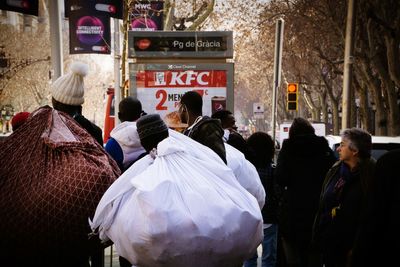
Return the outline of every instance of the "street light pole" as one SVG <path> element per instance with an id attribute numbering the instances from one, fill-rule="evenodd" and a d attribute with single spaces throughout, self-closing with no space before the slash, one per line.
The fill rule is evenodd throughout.
<path id="1" fill-rule="evenodd" d="M 277 104 L 277 92 L 280 84 L 281 76 L 281 66 L 282 54 L 283 38 L 284 20 L 281 18 L 276 20 L 276 25 L 275 42 L 274 65 L 273 90 L 272 105 L 271 119 L 272 135 L 272 139 L 275 143 L 276 129 Z"/>
<path id="2" fill-rule="evenodd" d="M 354 45 L 355 23 L 355 0 L 348 0 L 348 7 L 346 27 L 345 45 L 344 66 L 343 88 L 342 103 L 342 110 L 343 114 L 342 119 L 342 129 L 349 128 L 351 120 L 351 87 L 353 71 L 353 66 L 354 60 L 353 55 Z"/>
<path id="3" fill-rule="evenodd" d="M 120 73 L 121 65 L 120 61 L 121 57 L 120 52 L 120 24 L 118 19 L 114 17 L 114 72 L 114 106 L 115 126 L 117 126 L 120 122 L 118 117 L 119 109 L 119 103 L 121 100 L 121 96 Z"/>
<path id="4" fill-rule="evenodd" d="M 53 0 L 49 2 L 49 10 L 50 30 L 51 52 L 51 62 L 53 71 L 52 80 L 55 81 L 59 77 L 63 75 L 63 55 L 62 51 L 63 51 L 62 47 L 61 22 L 59 4 L 59 0 Z"/>

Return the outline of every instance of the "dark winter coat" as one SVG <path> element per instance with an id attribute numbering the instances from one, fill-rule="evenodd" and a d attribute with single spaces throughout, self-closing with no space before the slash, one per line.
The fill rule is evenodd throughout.
<path id="1" fill-rule="evenodd" d="M 73 116 L 73 117 L 77 123 L 89 133 L 102 147 L 103 145 L 103 141 L 102 132 L 101 128 L 100 128 L 80 114 L 77 114 Z"/>
<path id="2" fill-rule="evenodd" d="M 331 264 L 333 260 L 339 267 L 346 263 L 350 254 L 360 226 L 366 205 L 366 196 L 371 183 L 375 165 L 375 159 L 370 159 L 362 160 L 359 164 L 356 171 L 352 173 L 351 178 L 344 185 L 338 198 L 338 207 L 333 216 L 332 211 L 327 214 L 326 205 L 326 194 L 328 190 L 338 179 L 340 175 L 340 171 L 342 162 L 338 162 L 331 168 L 326 176 L 321 193 L 320 202 L 314 225 L 313 234 L 313 239 L 314 243 L 329 260 Z"/>
<path id="3" fill-rule="evenodd" d="M 299 243 L 303 244 L 307 246 L 311 240 L 313 224 L 318 205 L 322 184 L 327 172 L 335 161 L 334 152 L 330 149 L 326 138 L 313 135 L 303 135 L 290 138 L 284 141 L 278 157 L 276 172 L 276 180 L 282 190 L 283 199 L 279 208 L 279 220 L 278 224 L 282 235 L 287 241 Z"/>
<path id="4" fill-rule="evenodd" d="M 221 159 L 226 163 L 227 163 L 226 157 L 226 153 L 223 139 L 224 131 L 221 125 L 220 120 L 211 118 L 206 116 L 203 116 L 200 121 L 195 124 L 192 128 L 185 130 L 184 134 L 190 137 L 200 143 L 208 147 L 218 154 Z"/>
<path id="5" fill-rule="evenodd" d="M 398 253 L 400 250 L 400 218 L 398 214 L 400 210 L 400 178 L 399 174 L 400 168 L 400 149 L 385 153 L 376 163 L 375 172 L 369 196 L 367 210 L 364 218 L 363 216 L 359 235 L 355 242 L 353 249 L 353 262 L 351 266 L 357 267 L 372 266 L 389 266 L 398 261 Z"/>
<path id="6" fill-rule="evenodd" d="M 240 133 L 233 131 L 229 134 L 229 137 L 227 141 L 228 144 L 234 147 L 244 154 L 245 158 L 251 162 L 253 162 L 255 157 L 254 153 L 248 146 L 246 141 Z"/>
<path id="7" fill-rule="evenodd" d="M 271 164 L 266 165 L 268 166 L 262 167 L 257 167 L 257 171 L 260 177 L 263 186 L 266 193 L 265 204 L 262 210 L 263 222 L 266 224 L 277 224 L 277 210 L 279 190 L 276 183 L 274 173 L 275 167 Z"/>

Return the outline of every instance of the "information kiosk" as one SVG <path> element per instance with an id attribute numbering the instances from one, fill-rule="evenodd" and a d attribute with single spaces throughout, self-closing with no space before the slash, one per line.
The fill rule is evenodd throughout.
<path id="1" fill-rule="evenodd" d="M 158 113 L 162 117 L 177 110 L 181 96 L 188 91 L 196 91 L 203 96 L 203 115 L 210 115 L 217 110 L 226 109 L 233 111 L 234 107 L 233 81 L 234 75 L 234 64 L 227 60 L 233 58 L 233 41 L 232 32 L 212 31 L 214 32 L 158 31 L 145 32 L 141 31 L 130 31 L 128 36 L 129 56 L 134 61 L 129 64 L 130 94 L 136 97 L 142 102 L 143 110 L 148 113 Z"/>

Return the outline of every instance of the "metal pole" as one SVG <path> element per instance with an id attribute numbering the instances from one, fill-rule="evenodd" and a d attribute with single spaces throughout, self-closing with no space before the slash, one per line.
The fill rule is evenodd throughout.
<path id="1" fill-rule="evenodd" d="M 59 77 L 63 75 L 63 57 L 62 40 L 61 19 L 59 7 L 59 0 L 49 1 L 49 10 L 50 30 L 51 52 L 51 61 L 53 73 L 52 77 L 52 81 L 55 81 Z"/>
<path id="2" fill-rule="evenodd" d="M 115 125 L 116 127 L 120 122 L 118 116 L 119 108 L 119 104 L 121 100 L 121 96 L 120 75 L 120 61 L 121 57 L 120 52 L 120 24 L 118 19 L 114 18 L 114 95 Z"/>
<path id="3" fill-rule="evenodd" d="M 282 54 L 283 38 L 284 20 L 280 18 L 276 22 L 275 46 L 274 63 L 274 73 L 273 86 L 272 109 L 271 118 L 272 136 L 272 140 L 275 140 L 276 132 L 276 127 L 277 105 L 277 92 L 280 84 L 281 76 L 281 64 Z"/>
<path id="4" fill-rule="evenodd" d="M 354 45 L 355 23 L 355 0 L 348 0 L 348 7 L 346 27 L 345 47 L 344 64 L 343 92 L 342 99 L 342 129 L 351 127 L 351 94 L 351 87 L 353 71 L 353 55 Z"/>

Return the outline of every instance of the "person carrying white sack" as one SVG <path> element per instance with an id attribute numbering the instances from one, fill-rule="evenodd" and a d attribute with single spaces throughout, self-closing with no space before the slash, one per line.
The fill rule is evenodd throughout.
<path id="1" fill-rule="evenodd" d="M 230 145 L 225 142 L 224 144 L 225 146 L 227 162 L 228 167 L 232 169 L 235 176 L 240 185 L 245 189 L 252 195 L 257 199 L 260 209 L 262 209 L 265 203 L 266 197 L 266 193 L 263 186 L 258 173 L 257 170 L 252 163 L 245 158 L 244 154 L 234 147 Z"/>
<path id="2" fill-rule="evenodd" d="M 219 156 L 206 147 L 187 137 L 172 130 L 168 130 L 165 124 L 157 114 L 143 116 L 137 122 L 137 128 L 142 145 L 150 154 L 135 163 L 107 190 L 97 208 L 91 225 L 92 229 L 98 231 L 102 240 L 112 239 L 120 256 L 127 258 L 134 266 L 172 266 L 176 267 L 199 266 L 237 266 L 255 252 L 262 239 L 262 217 L 257 200 L 238 183 L 231 169 L 226 166 Z"/>

